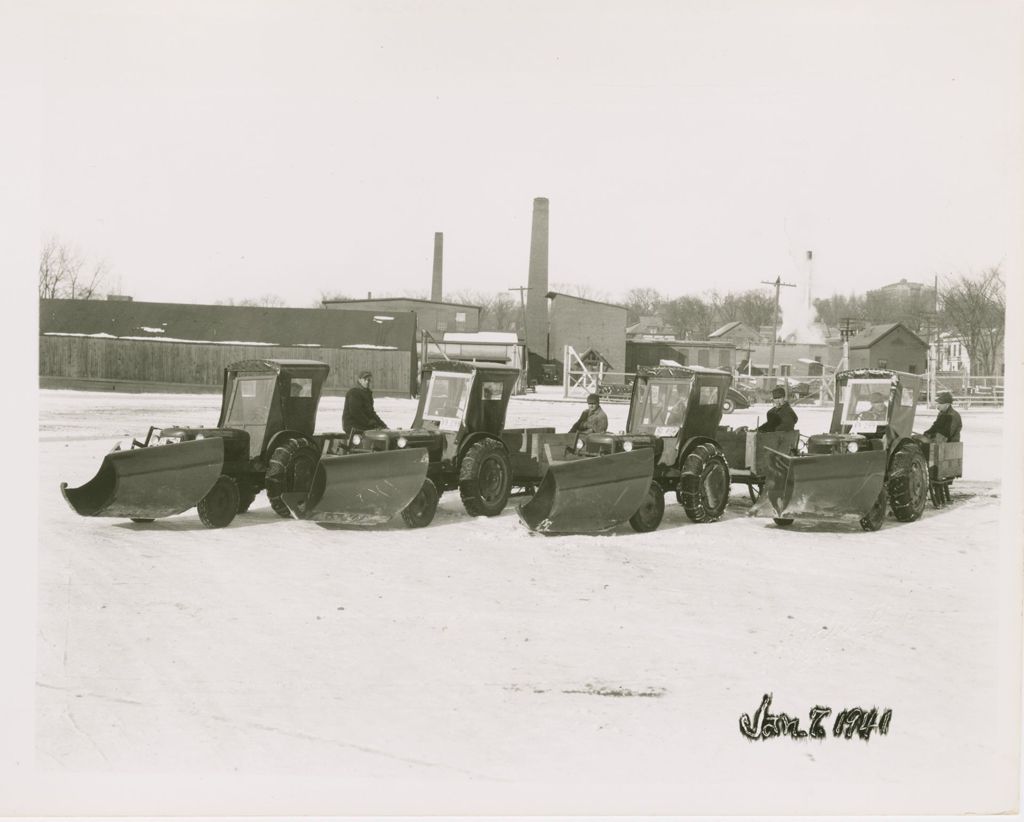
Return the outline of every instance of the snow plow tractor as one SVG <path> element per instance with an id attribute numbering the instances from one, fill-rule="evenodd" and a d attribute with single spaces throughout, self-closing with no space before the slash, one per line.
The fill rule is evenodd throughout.
<path id="1" fill-rule="evenodd" d="M 808 437 L 805 453 L 796 456 L 779 451 L 770 451 L 764 490 L 750 514 L 772 517 L 777 525 L 788 526 L 796 519 L 857 519 L 864 530 L 875 531 L 881 527 L 888 507 L 898 521 L 909 522 L 921 517 L 929 492 L 928 464 L 920 446 L 911 436 L 921 378 L 914 375 L 885 370 L 865 369 L 839 372 L 836 376 L 834 409 L 829 432 Z"/>
<path id="2" fill-rule="evenodd" d="M 73 510 L 84 516 L 124 517 L 140 523 L 174 515 L 195 507 L 204 526 L 216 528 L 228 526 L 237 514 L 246 512 L 259 492 L 265 489 L 273 511 L 284 517 L 291 516 L 285 496 L 299 494 L 305 499 L 310 488 L 321 494 L 366 493 L 374 488 L 374 477 L 349 478 L 325 473 L 319 466 L 321 453 L 344 441 L 344 433 L 313 435 L 322 386 L 329 372 L 329 365 L 318 361 L 265 359 L 236 362 L 225 369 L 220 417 L 216 427 L 151 427 L 144 441 L 133 440 L 130 448 L 107 453 L 95 478 L 75 489 L 62 482 L 60 490 Z M 390 489 L 373 500 L 374 511 L 391 515 L 415 498 L 426 472 L 424 452 L 399 455 L 402 464 L 379 465 L 391 474 L 406 472 L 414 486 L 406 499 L 402 495 L 408 488 Z"/>
<path id="3" fill-rule="evenodd" d="M 552 459 L 558 441 L 546 443 L 547 466 L 533 499 L 519 507 L 520 518 L 532 530 L 550 534 L 606 531 L 627 520 L 635 531 L 644 532 L 656 529 L 663 518 L 666 491 L 674 491 L 687 516 L 694 522 L 711 522 L 721 517 L 728 500 L 730 480 L 728 464 L 714 437 L 732 378 L 728 372 L 698 367 L 661 366 L 640 368 L 633 384 L 626 434 L 594 433 L 578 436 L 564 459 Z"/>
<path id="4" fill-rule="evenodd" d="M 752 504 L 756 502 L 763 489 L 767 467 L 773 452 L 796 454 L 800 435 L 798 430 L 783 432 L 779 431 L 765 432 L 743 428 L 720 427 L 716 435 L 716 440 L 724 452 L 730 472 L 731 483 L 746 485 Z"/>
<path id="5" fill-rule="evenodd" d="M 321 462 L 331 472 L 364 478 L 369 475 L 396 478 L 392 461 L 414 452 L 422 453 L 423 472 L 416 480 L 411 502 L 402 511 L 403 519 L 412 527 L 428 524 L 434 516 L 440 492 L 458 489 L 465 509 L 472 516 L 494 516 L 503 512 L 512 486 L 512 471 L 508 451 L 500 437 L 510 394 L 521 371 L 504 365 L 441 361 L 428 363 L 423 367 L 418 408 L 411 429 L 379 429 L 353 433 L 348 439 L 344 455 L 325 456 Z M 319 477 L 307 500 L 301 501 L 299 495 L 286 495 L 285 501 L 299 518 L 344 522 L 360 515 L 351 508 L 353 500 L 350 494 L 323 494 L 316 498 Z M 397 474 L 404 482 L 412 476 Z"/>

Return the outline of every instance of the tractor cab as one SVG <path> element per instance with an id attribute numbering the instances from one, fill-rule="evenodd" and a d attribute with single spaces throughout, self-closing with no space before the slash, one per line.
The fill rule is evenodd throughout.
<path id="1" fill-rule="evenodd" d="M 863 450 L 891 451 L 893 446 L 911 435 L 916 409 L 917 395 L 921 386 L 921 379 L 915 375 L 879 369 L 860 369 L 840 372 L 836 376 L 835 402 L 829 433 L 809 436 L 807 443 L 808 454 L 853 453 Z"/>
<path id="2" fill-rule="evenodd" d="M 466 444 L 484 437 L 500 437 L 511 392 L 520 371 L 513 367 L 452 361 L 430 361 L 422 369 L 419 402 L 411 428 L 369 430 L 353 436 L 350 441 L 351 451 L 379 451 L 411 447 L 427 448 L 431 461 L 456 460 Z"/>
<path id="3" fill-rule="evenodd" d="M 733 377 L 728 372 L 698 367 L 659 366 L 640 368 L 634 380 L 625 434 L 592 434 L 581 436 L 577 442 L 577 449 L 587 455 L 605 454 L 645 447 L 654 448 L 657 463 L 671 466 L 676 463 L 682 447 L 696 438 L 713 440 L 723 412 L 722 407 Z"/>

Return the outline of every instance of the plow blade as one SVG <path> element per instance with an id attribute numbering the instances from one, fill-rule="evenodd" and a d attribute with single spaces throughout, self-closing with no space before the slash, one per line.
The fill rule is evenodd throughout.
<path id="1" fill-rule="evenodd" d="M 220 437 L 210 437 L 205 439 L 108 453 L 95 477 L 81 487 L 69 488 L 67 483 L 61 483 L 60 489 L 67 502 L 80 515 L 130 518 L 135 519 L 156 519 L 181 513 L 195 506 L 214 485 L 222 471 L 224 444 Z"/>
<path id="2" fill-rule="evenodd" d="M 847 515 L 866 516 L 878 500 L 883 487 L 887 458 L 886 451 L 870 451 L 854 454 L 791 456 L 766 448 L 768 456 L 764 491 L 751 513 L 756 515 L 789 518 L 805 516 L 827 518 Z"/>
<path id="3" fill-rule="evenodd" d="M 533 498 L 518 507 L 519 518 L 532 530 L 548 534 L 598 533 L 609 530 L 626 521 L 640 508 L 651 485 L 654 469 L 653 450 L 645 448 L 603 456 L 574 459 L 550 464 Z"/>
<path id="4" fill-rule="evenodd" d="M 309 492 L 289 492 L 282 495 L 282 499 L 296 519 L 343 525 L 373 525 L 385 523 L 402 510 L 417 496 L 426 478 L 429 459 L 427 449 L 415 448 L 325 457 L 319 461 Z"/>

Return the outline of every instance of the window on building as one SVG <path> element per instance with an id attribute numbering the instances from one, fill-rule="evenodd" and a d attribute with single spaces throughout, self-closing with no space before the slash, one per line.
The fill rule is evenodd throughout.
<path id="1" fill-rule="evenodd" d="M 877 367 L 883 369 L 888 368 L 888 363 L 887 359 L 879 359 L 877 363 Z"/>
<path id="2" fill-rule="evenodd" d="M 787 377 L 791 376 L 791 365 L 787 364 L 783 364 L 785 365 L 780 365 L 779 370 L 780 376 Z"/>
<path id="3" fill-rule="evenodd" d="M 439 332 L 444 332 L 447 330 L 448 324 L 446 320 L 440 319 L 437 322 L 436 330 Z"/>
<path id="4" fill-rule="evenodd" d="M 730 353 L 728 349 L 721 349 L 719 355 L 719 367 L 728 370 L 731 366 Z"/>
<path id="5" fill-rule="evenodd" d="M 456 312 L 455 317 L 456 328 L 464 328 L 466 321 L 466 312 Z"/>
<path id="6" fill-rule="evenodd" d="M 698 365 L 705 367 L 708 367 L 710 364 L 710 352 L 707 348 L 698 349 Z"/>
<path id="7" fill-rule="evenodd" d="M 917 373 L 917 368 L 916 364 L 912 363 L 908 365 L 908 372 L 912 374 Z"/>

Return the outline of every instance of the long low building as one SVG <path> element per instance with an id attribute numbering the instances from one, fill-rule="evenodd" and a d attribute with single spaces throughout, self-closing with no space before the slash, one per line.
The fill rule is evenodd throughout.
<path id="1" fill-rule="evenodd" d="M 354 384 L 360 369 L 374 370 L 376 392 L 409 396 L 416 389 L 416 352 L 415 315 L 411 312 L 339 311 L 335 310 L 201 305 L 126 301 L 39 300 L 39 373 L 41 386 L 89 388 L 99 390 L 220 390 L 224 365 L 240 359 L 265 357 L 317 359 L 332 365 L 325 391 L 338 394 Z"/>

